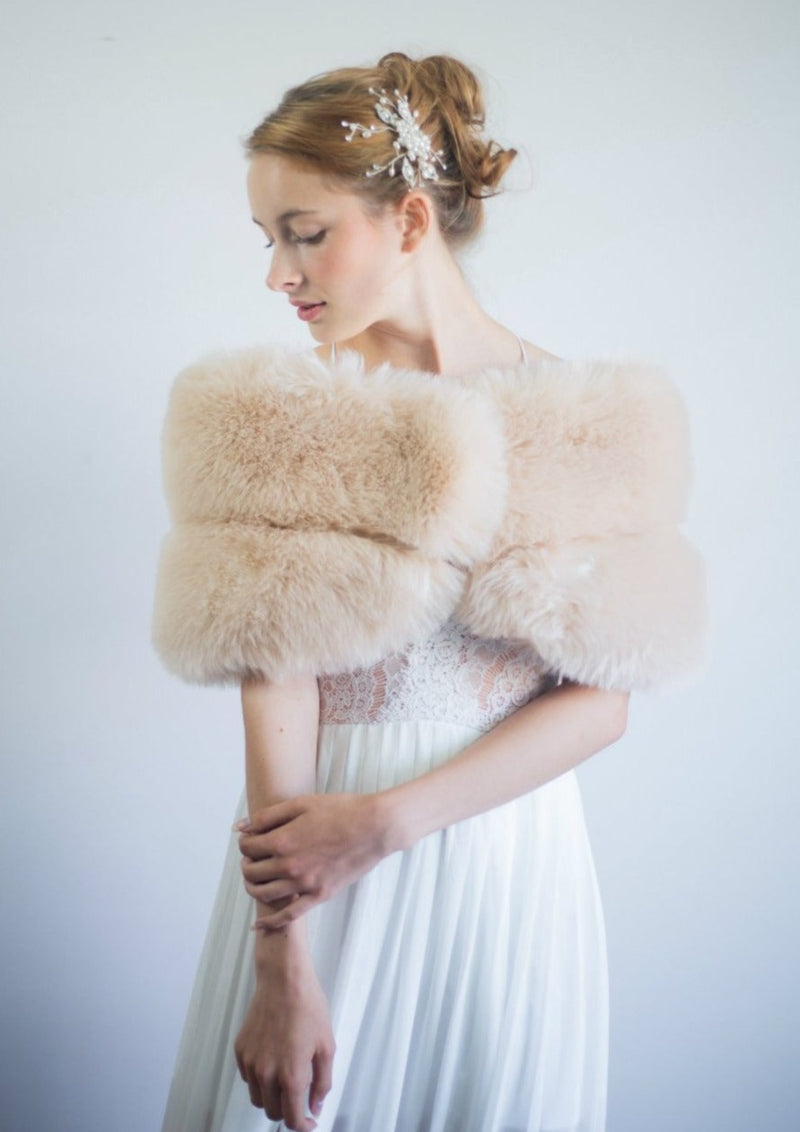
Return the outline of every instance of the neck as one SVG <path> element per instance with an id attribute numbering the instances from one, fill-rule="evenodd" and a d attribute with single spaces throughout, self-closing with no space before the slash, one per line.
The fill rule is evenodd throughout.
<path id="1" fill-rule="evenodd" d="M 354 349 L 363 356 L 368 370 L 386 362 L 400 368 L 457 376 L 492 366 L 511 366 L 520 363 L 520 349 L 516 336 L 489 316 L 478 303 L 457 263 L 447 248 L 428 241 L 395 281 L 388 314 L 353 337 L 338 344 L 339 349 Z"/>

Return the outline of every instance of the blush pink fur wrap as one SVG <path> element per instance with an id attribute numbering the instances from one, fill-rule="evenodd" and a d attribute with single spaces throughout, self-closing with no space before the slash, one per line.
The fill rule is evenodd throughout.
<path id="1" fill-rule="evenodd" d="M 681 532 L 691 477 L 686 411 L 673 384 L 656 368 L 642 363 L 548 360 L 456 378 L 400 370 L 389 365 L 365 374 L 359 355 L 344 351 L 335 363 L 277 348 L 256 347 L 208 357 L 177 375 L 163 431 L 163 481 L 173 526 L 161 546 L 153 620 L 153 642 L 167 669 L 191 683 L 230 683 L 256 673 L 275 680 L 300 672 L 337 672 L 368 664 L 434 632 L 451 616 L 480 637 L 518 639 L 530 644 L 558 676 L 581 683 L 626 690 L 654 687 L 686 675 L 703 659 L 706 628 L 703 560 Z"/>

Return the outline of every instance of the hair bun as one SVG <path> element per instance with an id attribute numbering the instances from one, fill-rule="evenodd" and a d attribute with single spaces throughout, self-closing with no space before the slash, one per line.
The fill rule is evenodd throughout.
<path id="1" fill-rule="evenodd" d="M 341 68 L 318 76 L 286 92 L 277 109 L 267 116 L 245 141 L 248 154 L 279 153 L 319 167 L 370 199 L 379 208 L 400 200 L 409 189 L 403 177 L 374 176 L 375 168 L 386 169 L 396 155 L 392 130 L 378 129 L 351 145 L 342 124 L 377 122 L 375 90 L 384 90 L 390 97 L 396 91 L 405 97 L 435 151 L 442 151 L 445 168 L 423 186 L 434 202 L 442 234 L 454 248 L 467 242 L 478 233 L 483 221 L 483 198 L 494 195 L 517 152 L 484 137 L 485 111 L 482 88 L 474 72 L 461 61 L 446 55 L 434 55 L 414 60 L 400 51 L 384 55 L 374 67 Z"/>
<path id="2" fill-rule="evenodd" d="M 474 72 L 459 60 L 447 55 L 434 55 L 415 60 L 398 51 L 383 56 L 378 65 L 387 72 L 387 84 L 408 94 L 412 106 L 432 107 L 432 115 L 438 117 L 441 131 L 441 143 L 446 153 L 455 163 L 455 170 L 451 169 L 451 177 L 459 175 L 468 196 L 474 199 L 494 195 L 516 154 L 515 149 L 505 149 L 496 142 L 484 138 L 485 104 L 481 86 Z"/>

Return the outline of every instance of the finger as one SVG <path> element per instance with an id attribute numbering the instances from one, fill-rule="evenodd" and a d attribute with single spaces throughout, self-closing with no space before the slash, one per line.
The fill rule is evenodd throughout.
<path id="1" fill-rule="evenodd" d="M 257 884 L 286 878 L 288 874 L 285 866 L 277 859 L 272 857 L 267 859 L 254 861 L 245 856 L 240 863 L 240 868 L 243 875 L 249 882 Z"/>
<path id="2" fill-rule="evenodd" d="M 292 798 L 263 807 L 249 817 L 248 831 L 242 836 L 253 834 L 264 833 L 291 820 L 303 811 L 302 798 Z"/>
<path id="3" fill-rule="evenodd" d="M 300 898 L 295 895 L 272 903 L 265 907 L 269 910 L 264 912 L 264 916 L 270 914 L 270 910 L 277 912 L 290 902 Z M 267 931 L 271 929 L 264 923 L 263 918 L 255 922 L 250 927 L 250 931 L 262 930 Z"/>
<path id="4" fill-rule="evenodd" d="M 273 913 L 260 915 L 254 926 L 270 930 L 274 930 L 284 927 L 304 914 L 319 902 L 318 898 L 307 894 L 300 897 Z"/>
<path id="5" fill-rule="evenodd" d="M 283 1117 L 287 1127 L 298 1132 L 311 1132 L 316 1126 L 316 1121 L 306 1115 L 306 1100 L 308 1088 L 307 1083 L 306 1085 L 289 1088 L 284 1087 L 282 1094 Z"/>
<path id="6" fill-rule="evenodd" d="M 260 1082 L 254 1070 L 247 1072 L 245 1079 L 248 1087 L 251 1103 L 255 1108 L 264 1108 L 264 1102 Z"/>
<path id="7" fill-rule="evenodd" d="M 269 1082 L 265 1082 L 262 1091 L 264 1102 L 263 1107 L 266 1114 L 270 1119 L 280 1121 L 285 1114 L 283 1110 L 281 1090 L 276 1080 L 274 1079 Z"/>
<path id="8" fill-rule="evenodd" d="M 242 834 L 239 839 L 239 850 L 243 857 L 256 861 L 280 857 L 279 847 L 284 845 L 284 838 L 280 839 L 279 845 L 276 845 L 276 830 L 280 827 L 275 827 L 275 829 L 268 832 L 251 835 Z"/>
<path id="9" fill-rule="evenodd" d="M 289 896 L 297 894 L 299 890 L 297 882 L 286 879 L 260 884 L 254 884 L 245 880 L 244 887 L 248 894 L 262 903 L 269 904 Z"/>
<path id="10" fill-rule="evenodd" d="M 330 1091 L 332 1084 L 332 1065 L 333 1057 L 330 1050 L 317 1050 L 312 1060 L 312 1083 L 309 1095 L 309 1108 L 315 1117 L 320 1115 L 324 1099 Z"/>

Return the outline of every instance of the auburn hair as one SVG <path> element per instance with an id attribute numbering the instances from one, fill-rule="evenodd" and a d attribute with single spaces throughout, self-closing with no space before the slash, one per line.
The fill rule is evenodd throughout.
<path id="1" fill-rule="evenodd" d="M 374 67 L 342 68 L 316 76 L 286 92 L 277 108 L 254 129 L 244 142 L 248 158 L 265 153 L 278 153 L 313 165 L 359 194 L 377 211 L 401 199 L 410 188 L 401 174 L 365 176 L 375 165 L 384 166 L 394 158 L 394 131 L 382 131 L 347 142 L 344 122 L 356 122 L 366 126 L 377 124 L 375 91 L 405 94 L 421 128 L 430 137 L 434 150 L 441 150 L 445 167 L 437 166 L 438 180 L 422 182 L 434 204 L 441 230 L 451 247 L 458 247 L 472 240 L 483 224 L 483 200 L 498 193 L 500 182 L 517 152 L 484 138 L 485 108 L 481 85 L 472 70 L 453 56 L 435 55 L 414 60 L 399 51 L 384 55 Z"/>

